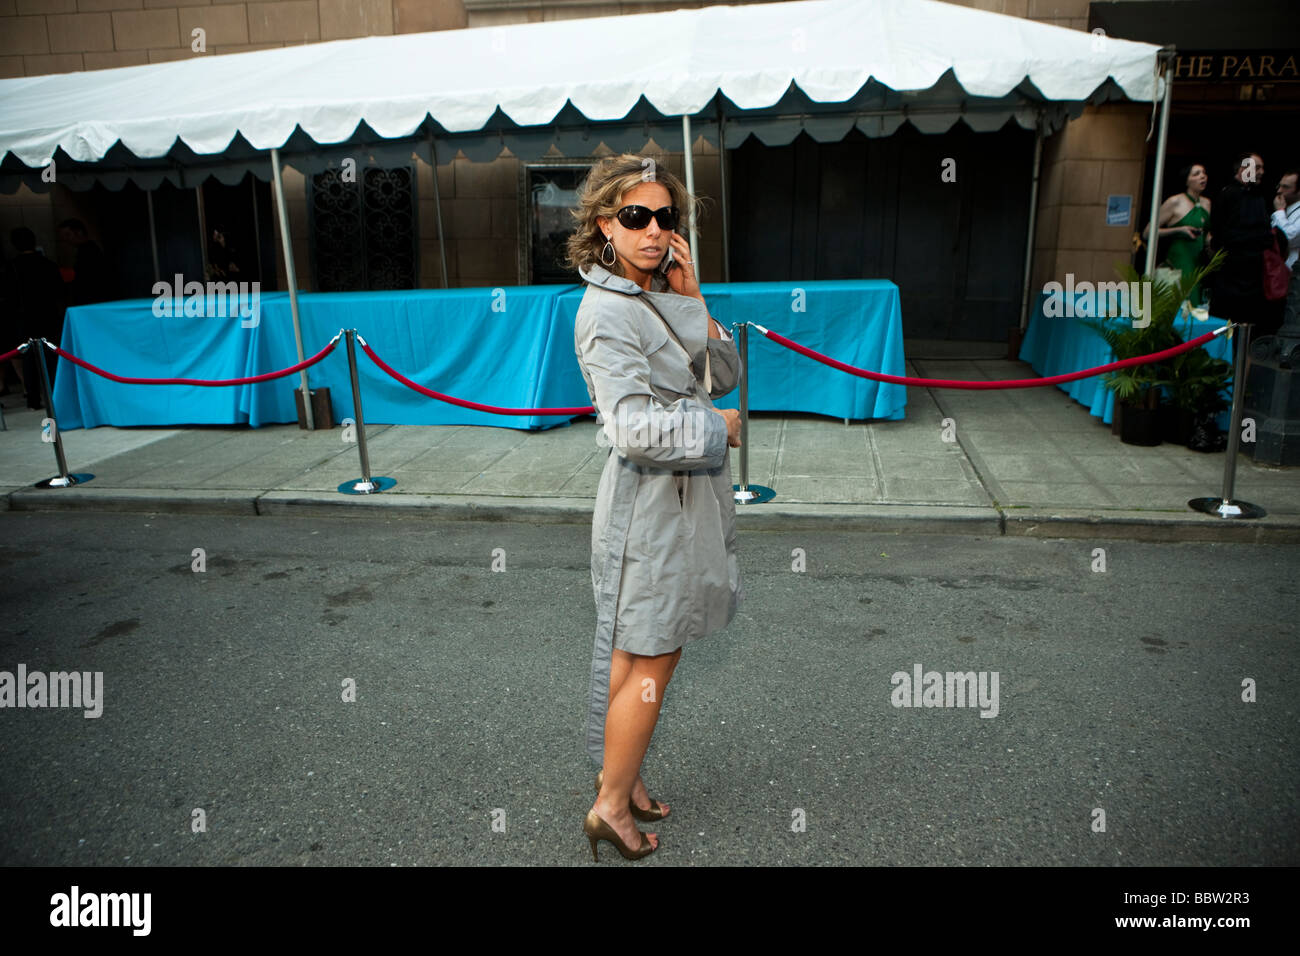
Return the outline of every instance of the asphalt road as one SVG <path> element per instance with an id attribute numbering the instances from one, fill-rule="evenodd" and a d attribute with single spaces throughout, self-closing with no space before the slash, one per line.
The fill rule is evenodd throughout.
<path id="1" fill-rule="evenodd" d="M 0 708 L 0 863 L 42 865 L 591 864 L 580 823 L 595 794 L 582 736 L 594 619 L 586 526 L 391 520 L 9 513 L 0 515 L 0 670 L 103 672 L 102 716 L 67 708 Z M 657 853 L 641 864 L 1239 865 L 1300 863 L 1297 635 L 1300 548 L 821 533 L 746 533 L 740 538 L 746 599 L 729 629 L 686 647 L 645 767 L 651 794 L 672 804 Z M 922 670 L 998 673 L 997 717 L 981 717 L 980 707 L 894 707 L 892 674 Z M 1243 702 L 1242 680 L 1257 681 L 1257 702 Z M 193 549 L 206 549 L 206 571 L 192 571 Z M 806 572 L 792 571 L 794 548 L 806 551 Z M 1106 571 L 1094 571 L 1094 548 L 1105 548 Z M 355 680 L 356 702 L 342 700 L 346 679 Z M 504 549 L 505 571 L 491 570 L 496 548 Z M 601 861 L 627 865 L 604 843 Z"/>

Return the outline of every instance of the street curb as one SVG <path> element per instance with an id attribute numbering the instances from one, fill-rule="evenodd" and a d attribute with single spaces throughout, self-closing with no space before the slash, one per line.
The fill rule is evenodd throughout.
<path id="1" fill-rule="evenodd" d="M 1105 537 L 1150 542 L 1210 542 L 1276 544 L 1300 543 L 1300 516 L 1284 515 L 1251 520 L 1221 519 L 1190 511 L 1185 514 L 1169 512 L 1117 511 L 1098 514 L 1081 510 L 1042 512 L 1010 509 L 1004 512 L 1005 535 L 1041 538 L 1094 538 Z"/>
<path id="2" fill-rule="evenodd" d="M 288 516 L 368 516 L 375 508 L 443 520 L 530 521 L 542 523 L 570 523 L 590 525 L 595 502 L 594 498 L 512 498 L 406 494 L 364 498 L 328 492 L 269 492 L 257 499 L 258 514 Z M 883 533 L 984 534 L 994 536 L 1001 534 L 999 518 L 994 510 L 963 507 L 925 506 L 785 504 L 738 507 L 737 528 L 744 530 L 773 531 L 825 531 L 846 529 Z"/>
<path id="3" fill-rule="evenodd" d="M 979 535 L 997 538 L 1002 534 L 1000 514 L 990 507 L 900 504 L 769 504 L 737 507 L 737 525 L 739 530 L 758 531 L 852 531 L 872 533 L 914 533 Z"/>
<path id="4" fill-rule="evenodd" d="M 321 516 L 372 517 L 377 512 L 388 517 L 422 517 L 436 520 L 531 521 L 548 524 L 565 523 L 590 523 L 595 499 L 575 498 L 523 498 L 412 494 L 346 495 L 335 492 L 305 491 L 272 491 L 256 497 L 257 514 L 271 516 Z"/>
<path id="5" fill-rule="evenodd" d="M 1253 521 L 1230 521 L 1193 513 L 1130 511 L 1090 512 L 1082 509 L 1040 510 L 909 504 L 823 504 L 771 503 L 737 507 L 737 529 L 750 532 L 849 531 L 884 534 L 922 533 L 998 537 L 1123 539 L 1152 542 L 1205 542 L 1287 544 L 1300 543 L 1300 515 L 1273 515 Z M 330 491 L 294 491 L 107 489 L 85 486 L 69 489 L 17 488 L 0 495 L 0 511 L 39 513 L 156 513 L 294 517 L 407 518 L 454 521 L 527 521 L 544 524 L 590 524 L 594 507 L 594 498 L 525 498 L 408 494 L 353 496 Z"/>
<path id="6" fill-rule="evenodd" d="M 34 512 L 176 513 L 181 514 L 212 514 L 257 515 L 256 494 L 248 491 L 190 489 L 107 489 L 86 485 L 62 489 L 43 489 L 29 488 L 12 492 L 5 496 L 8 510 Z"/>

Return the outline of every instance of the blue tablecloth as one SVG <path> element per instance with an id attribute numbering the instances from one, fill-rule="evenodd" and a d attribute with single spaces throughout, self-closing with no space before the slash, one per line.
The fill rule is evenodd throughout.
<path id="1" fill-rule="evenodd" d="M 751 321 L 847 364 L 892 375 L 906 376 L 898 286 L 888 280 L 826 280 L 813 282 L 759 282 L 701 286 L 712 315 L 725 325 Z M 880 383 L 839 371 L 772 342 L 751 328 L 749 332 L 749 408 L 754 411 L 801 411 L 852 419 L 903 419 L 906 400 L 906 386 Z M 720 407 L 738 408 L 737 390 L 714 402 Z"/>
<path id="2" fill-rule="evenodd" d="M 310 354 L 342 328 L 352 327 L 388 365 L 416 383 L 451 396 L 489 405 L 514 408 L 587 406 L 590 402 L 573 353 L 573 319 L 577 306 L 576 287 L 532 286 L 521 287 L 316 294 L 299 295 L 304 347 Z M 420 395 L 391 377 L 358 349 L 357 362 L 365 422 L 410 425 L 460 424 L 542 429 L 566 422 L 571 416 L 505 416 L 469 409 Z M 356 418 L 343 340 L 337 354 L 311 370 L 312 387 L 330 387 L 335 419 Z M 265 367 L 292 364 L 295 355 L 292 322 L 285 293 L 280 314 L 264 318 L 266 348 Z M 297 421 L 292 391 L 298 384 L 295 376 L 277 389 L 275 414 L 262 414 L 260 421 Z M 572 315 L 563 306 L 569 298 L 573 300 Z"/>
<path id="3" fill-rule="evenodd" d="M 312 356 L 341 328 L 353 327 L 390 366 L 425 387 L 474 402 L 507 407 L 589 406 L 574 350 L 573 328 L 584 286 L 549 286 L 299 294 L 304 352 Z M 152 298 L 74 307 L 67 311 L 61 345 L 69 352 L 110 372 L 129 377 L 221 379 L 257 375 L 297 363 L 288 293 L 263 293 L 257 323 L 246 329 L 240 317 L 156 316 Z M 884 280 L 708 284 L 702 290 L 713 314 L 724 324 L 753 320 L 845 362 L 897 375 L 905 374 L 898 287 Z M 120 385 L 61 359 L 53 392 L 60 428 L 202 424 L 265 424 L 297 421 L 294 398 L 300 375 L 248 386 Z M 766 411 L 804 411 L 844 418 L 902 419 L 907 390 L 841 373 L 778 346 L 750 330 L 750 409 Z M 393 424 L 466 424 L 543 429 L 570 420 L 565 416 L 498 416 L 426 398 L 396 381 L 358 350 L 358 372 L 366 422 Z M 343 340 L 334 353 L 308 371 L 313 388 L 329 387 L 336 422 L 355 414 Z M 737 391 L 718 401 L 719 407 L 738 407 Z"/>
<path id="4" fill-rule="evenodd" d="M 590 404 L 573 353 L 573 319 L 561 316 L 560 302 L 578 287 L 535 286 L 526 287 L 299 294 L 304 352 L 314 355 L 342 327 L 357 327 L 362 338 L 393 368 L 426 387 L 478 402 L 508 407 L 583 406 Z M 257 324 L 245 329 L 241 318 L 155 317 L 152 300 L 131 300 L 70 308 L 65 318 L 62 347 L 95 365 L 123 376 L 221 379 L 259 374 L 296 364 L 297 357 L 288 293 L 262 294 Z M 261 424 L 297 421 L 294 396 L 300 375 L 255 384 L 224 387 L 116 384 L 61 359 L 55 385 L 55 406 L 62 429 L 102 425 Z M 561 424 L 567 417 L 499 416 L 425 398 L 392 379 L 358 349 L 358 373 L 366 421 L 375 424 L 487 424 L 526 428 Z M 312 388 L 329 387 L 336 420 L 356 418 L 343 340 L 333 354 L 308 370 Z M 537 370 L 554 370 L 540 383 Z"/>
<path id="5" fill-rule="evenodd" d="M 1039 293 L 1018 357 L 1044 377 L 1077 371 L 1113 362 L 1115 357 L 1103 338 L 1077 317 L 1048 317 L 1043 310 L 1048 294 Z M 1114 392 L 1103 385 L 1101 374 L 1057 386 L 1109 425 L 1113 420 Z M 1185 316 L 1175 324 L 1185 341 L 1226 325 L 1226 321 L 1212 317 L 1200 322 Z M 1232 361 L 1231 344 L 1226 336 L 1219 336 L 1204 346 L 1212 357 Z M 1222 430 L 1228 428 L 1228 413 L 1218 415 L 1217 423 Z"/>
<path id="6" fill-rule="evenodd" d="M 152 313 L 153 300 L 123 300 L 67 309 L 60 344 L 65 350 L 109 372 L 129 377 L 221 379 L 246 376 L 275 367 L 252 368 L 259 329 L 241 329 L 239 319 L 159 318 Z M 249 421 L 249 407 L 258 389 L 273 389 L 275 385 L 211 388 L 199 386 L 146 386 L 113 382 L 59 358 L 52 396 L 60 430 L 109 424 L 114 425 L 224 424 Z"/>

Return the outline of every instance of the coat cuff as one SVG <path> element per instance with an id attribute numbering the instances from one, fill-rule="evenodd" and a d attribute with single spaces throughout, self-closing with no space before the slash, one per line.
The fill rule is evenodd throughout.
<path id="1" fill-rule="evenodd" d="M 728 449 L 728 433 L 725 418 L 715 410 L 692 401 L 682 403 L 689 407 L 687 414 L 698 414 L 707 425 L 707 429 L 696 429 L 699 438 L 699 451 L 697 457 L 703 464 L 696 466 L 710 469 L 721 467 L 726 458 Z"/>
<path id="2" fill-rule="evenodd" d="M 716 469 L 725 463 L 728 448 L 726 420 L 715 410 L 698 402 L 683 398 L 667 408 L 655 405 L 631 414 L 624 413 L 621 405 L 618 419 L 605 423 L 604 436 L 607 442 L 614 445 L 623 456 L 639 465 L 651 468 L 677 470 Z"/>

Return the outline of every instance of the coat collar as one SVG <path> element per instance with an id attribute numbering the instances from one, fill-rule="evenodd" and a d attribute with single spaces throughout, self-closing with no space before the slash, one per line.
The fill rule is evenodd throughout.
<path id="1" fill-rule="evenodd" d="M 708 341 L 707 328 L 707 310 L 695 299 L 673 293 L 665 278 L 657 273 L 652 279 L 647 299 L 668 324 L 689 355 L 697 378 L 702 378 Z M 639 295 L 648 292 L 629 279 L 612 274 L 599 263 L 579 269 L 579 273 L 586 282 L 607 290 L 628 295 Z"/>
<path id="2" fill-rule="evenodd" d="M 616 276 L 599 263 L 593 263 L 590 267 L 579 267 L 579 275 L 587 282 L 609 290 L 627 294 L 641 294 L 644 290 L 633 281 L 624 277 Z M 657 292 L 668 290 L 667 281 L 661 276 L 656 274 L 652 279 L 650 291 Z"/>

